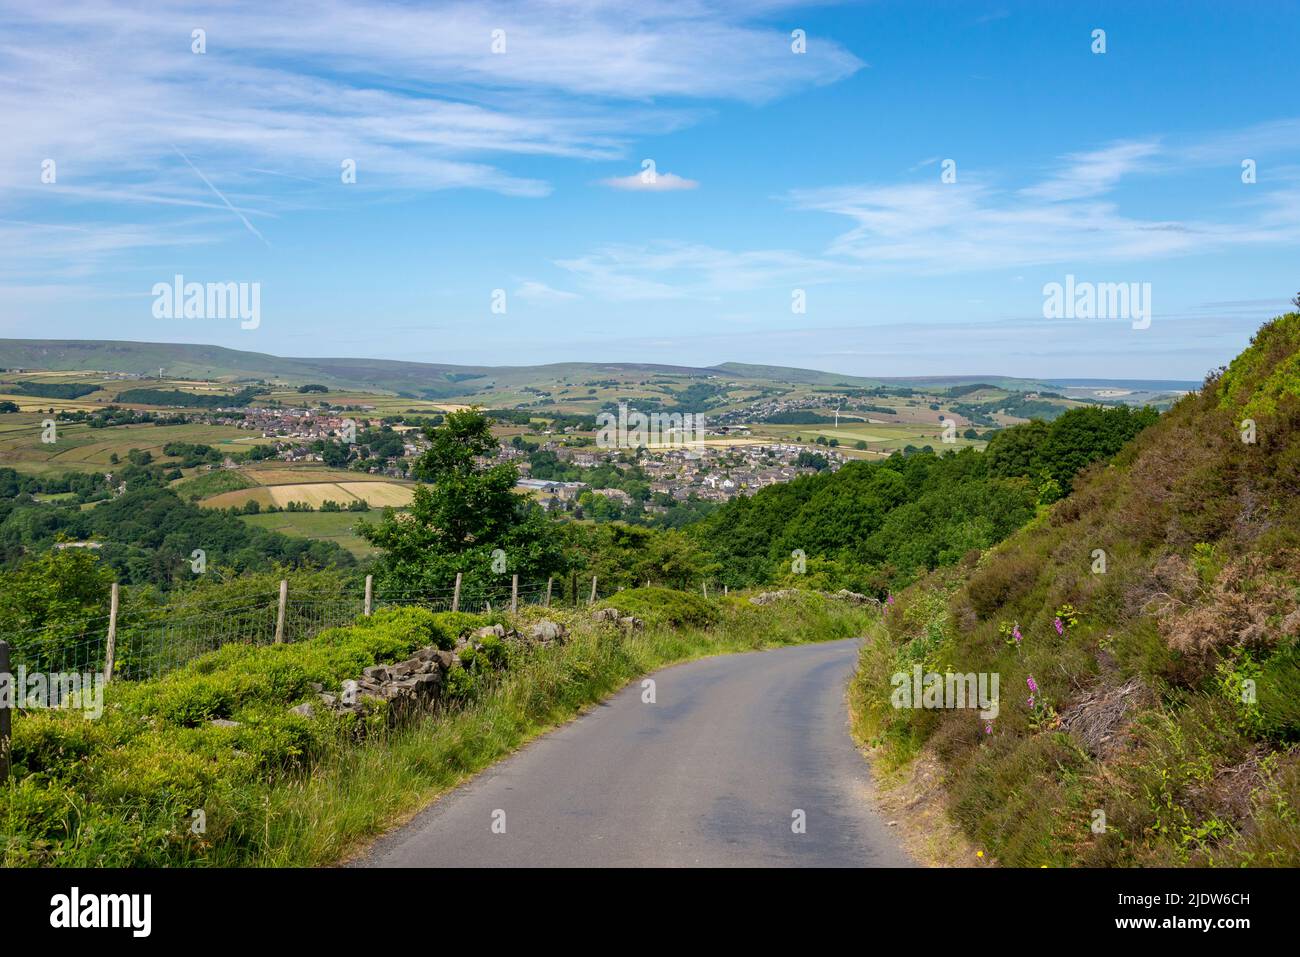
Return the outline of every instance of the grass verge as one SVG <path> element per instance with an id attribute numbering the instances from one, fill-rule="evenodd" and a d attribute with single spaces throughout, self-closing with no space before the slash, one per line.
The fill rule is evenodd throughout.
<path id="1" fill-rule="evenodd" d="M 544 649 L 513 649 L 507 669 L 477 676 L 461 702 L 404 728 L 386 732 L 378 718 L 346 721 L 326 713 L 311 718 L 286 713 L 288 705 L 311 698 L 313 681 L 330 687 L 372 661 L 399 660 L 437 631 L 471 623 L 431 614 L 329 631 L 297 645 L 224 648 L 161 680 L 110 688 L 103 719 L 91 722 L 72 712 L 23 713 L 15 723 L 15 779 L 0 792 L 0 863 L 9 866 L 316 866 L 336 863 L 443 792 L 611 694 L 636 677 L 668 664 L 706 656 L 860 635 L 872 617 L 865 609 L 811 593 L 778 605 L 753 606 L 740 594 L 712 602 L 701 620 L 688 609 L 634 633 L 591 621 L 588 612 L 552 609 L 547 615 L 571 629 L 567 643 Z M 514 621 L 521 630 L 544 612 L 530 608 Z M 212 718 L 237 720 L 234 728 L 212 725 Z M 612 603 L 646 600 L 629 592 Z"/>

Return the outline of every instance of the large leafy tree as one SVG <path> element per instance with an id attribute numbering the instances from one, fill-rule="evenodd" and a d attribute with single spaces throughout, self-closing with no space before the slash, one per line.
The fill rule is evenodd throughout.
<path id="1" fill-rule="evenodd" d="M 68 548 L 48 551 L 11 572 L 0 574 L 0 632 L 13 645 L 14 659 L 35 670 L 47 670 L 67 666 L 69 656 L 75 657 L 73 645 L 80 639 L 103 631 L 113 573 L 90 549 Z"/>
<path id="2" fill-rule="evenodd" d="M 386 510 L 378 524 L 359 522 L 358 533 L 382 551 L 377 578 L 381 595 L 420 597 L 452 589 L 457 572 L 463 575 L 462 596 L 467 605 L 504 594 L 514 573 L 523 583 L 533 584 L 565 567 L 558 532 L 536 504 L 514 492 L 518 471 L 512 464 L 484 464 L 483 459 L 497 450 L 487 417 L 475 408 L 449 413 L 443 425 L 425 429 L 432 446 L 416 463 L 412 473 L 422 483 L 416 487 L 411 507 L 405 515 Z"/>
<path id="3" fill-rule="evenodd" d="M 662 531 L 616 522 L 598 524 L 570 523 L 563 527 L 572 558 L 570 571 L 584 580 L 580 590 L 571 581 L 568 593 L 582 597 L 594 574 L 602 585 L 601 590 L 638 587 L 647 584 L 693 590 L 718 575 L 722 567 L 702 545 L 683 532 L 675 530 Z"/>

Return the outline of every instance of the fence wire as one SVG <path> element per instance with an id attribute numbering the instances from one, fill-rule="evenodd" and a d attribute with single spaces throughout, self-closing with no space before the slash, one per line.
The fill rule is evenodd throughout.
<path id="1" fill-rule="evenodd" d="M 274 644 L 280 615 L 277 593 L 250 605 L 246 598 L 170 609 L 128 607 L 119 612 L 115 630 L 113 679 L 138 680 L 159 677 L 204 654 L 230 644 L 259 645 Z M 11 646 L 11 668 L 25 668 L 28 672 L 103 673 L 107 661 L 110 614 L 83 617 L 72 634 L 61 628 L 34 628 L 0 635 Z M 510 611 L 514 599 L 519 607 L 551 605 L 582 606 L 591 601 L 591 581 L 554 579 L 548 588 L 548 582 L 521 583 L 513 595 L 510 582 L 467 588 L 459 597 L 458 610 L 473 613 Z M 350 625 L 365 613 L 365 593 L 289 592 L 285 604 L 282 641 L 291 642 L 308 639 L 328 629 Z M 453 591 L 427 591 L 415 593 L 374 593 L 371 609 L 420 607 L 435 611 L 450 611 L 457 602 Z M 618 591 L 597 581 L 596 599 L 608 597 Z M 710 583 L 705 593 L 715 591 Z"/>

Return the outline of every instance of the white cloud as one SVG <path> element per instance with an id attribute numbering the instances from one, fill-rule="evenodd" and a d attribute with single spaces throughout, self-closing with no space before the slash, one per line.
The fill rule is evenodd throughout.
<path id="1" fill-rule="evenodd" d="M 1099 150 L 1067 156 L 1065 166 L 1045 181 L 1024 189 L 1024 195 L 1057 201 L 1090 197 L 1105 193 L 1114 188 L 1124 176 L 1143 170 L 1148 162 L 1160 152 L 1158 144 L 1152 141 L 1116 143 Z"/>
<path id="2" fill-rule="evenodd" d="M 863 64 L 828 38 L 817 56 L 790 56 L 783 31 L 748 24 L 742 8 L 713 3 L 644 6 L 615 3 L 444 3 L 418 7 L 394 2 L 232 3 L 197 15 L 186 5 L 164 2 L 141 7 L 115 2 L 10 7 L 0 45 L 0 120 L 14 156 L 0 163 L 0 188 L 36 180 L 32 163 L 51 156 L 81 179 L 117 185 L 171 169 L 170 143 L 227 183 L 226 167 L 252 183 L 247 171 L 258 166 L 337 185 L 340 160 L 357 159 L 359 184 L 427 190 L 468 186 L 519 195 L 543 195 L 547 185 L 499 170 L 482 158 L 516 155 L 616 160 L 634 137 L 679 129 L 699 116 L 698 104 L 711 99 L 760 100 L 851 75 Z M 200 25 L 207 31 L 207 53 L 191 53 L 190 31 Z M 506 53 L 491 52 L 491 34 L 505 30 Z"/>
<path id="3" fill-rule="evenodd" d="M 1300 242 L 1300 189 L 1287 182 L 1243 195 L 1217 218 L 1161 218 L 1127 212 L 1114 194 L 1124 178 L 1157 171 L 1165 175 L 1196 146 L 1186 147 L 1174 154 L 1150 140 L 1115 144 L 1094 152 L 1063 157 L 1062 167 L 1039 182 L 1017 189 L 1002 187 L 990 177 L 967 173 L 959 183 L 866 184 L 791 191 L 788 198 L 797 209 L 832 213 L 854 223 L 831 243 L 825 254 L 879 269 L 922 275 L 1037 265 L 1163 259 L 1237 246 Z M 1229 169 L 1224 183 L 1235 183 L 1235 170 Z"/>
<path id="4" fill-rule="evenodd" d="M 6 251 L 0 263 L 0 279 L 8 292 L 11 283 L 29 282 L 35 279 L 69 282 L 86 279 L 108 266 L 119 255 L 141 251 L 210 243 L 214 241 L 190 230 L 194 222 L 183 223 L 179 237 L 144 225 L 98 223 L 91 226 L 51 225 L 28 221 L 0 219 L 0 247 Z"/>
<path id="5" fill-rule="evenodd" d="M 1041 181 L 1017 188 L 998 185 L 991 177 L 968 173 L 955 185 L 935 181 L 854 185 L 795 190 L 786 197 L 795 210 L 830 213 L 853 224 L 818 252 L 806 253 L 780 249 L 732 250 L 681 241 L 609 245 L 557 262 L 595 295 L 617 300 L 716 299 L 725 294 L 759 288 L 803 287 L 830 282 L 867 280 L 885 275 L 922 276 L 1062 264 L 1077 267 L 1093 264 L 1159 260 L 1242 246 L 1276 246 L 1300 242 L 1300 186 L 1281 180 L 1271 188 L 1253 187 L 1216 218 L 1164 219 L 1127 212 L 1115 194 L 1125 178 L 1148 174 L 1175 175 L 1190 157 L 1220 156 L 1225 147 L 1194 143 L 1165 148 L 1152 138 L 1111 144 L 1090 153 L 1066 155 Z M 1262 140 L 1276 150 L 1290 133 L 1300 144 L 1300 124 L 1277 123 L 1258 128 Z M 1249 134 L 1216 134 L 1212 143 L 1249 142 Z M 1227 182 L 1237 174 L 1228 167 Z"/>
<path id="6" fill-rule="evenodd" d="M 696 189 L 699 185 L 697 181 L 684 178 L 672 173 L 635 173 L 629 176 L 608 178 L 601 181 L 604 185 L 617 189 L 631 191 L 675 191 Z"/>
<path id="7" fill-rule="evenodd" d="M 237 0 L 197 12 L 188 4 L 167 0 L 141 5 L 113 0 L 73 0 L 55 5 L 5 3 L 0 38 L 0 124 L 7 148 L 0 152 L 0 216 L 67 222 L 77 218 L 91 230 L 106 219 L 128 223 L 148 207 L 156 219 L 178 205 L 212 210 L 209 220 L 186 220 L 190 228 L 222 229 L 230 213 L 172 149 L 190 158 L 241 217 L 275 244 L 265 219 L 291 210 L 339 203 L 341 162 L 356 161 L 355 193 L 384 198 L 449 189 L 476 189 L 525 198 L 549 195 L 550 182 L 510 169 L 512 161 L 535 157 L 604 161 L 623 160 L 636 139 L 679 130 L 701 118 L 716 100 L 762 101 L 850 76 L 864 64 L 828 37 L 818 41 L 817 55 L 792 56 L 785 30 L 755 20 L 789 4 L 746 5 L 704 0 L 685 4 L 557 3 L 546 0 L 412 4 L 391 0 L 295 0 L 274 4 Z M 58 184 L 41 185 L 39 164 L 48 157 L 58 164 Z M 207 53 L 191 52 L 191 30 L 206 29 Z M 506 53 L 492 53 L 492 31 L 505 30 Z M 156 227 L 176 240 L 177 220 Z"/>

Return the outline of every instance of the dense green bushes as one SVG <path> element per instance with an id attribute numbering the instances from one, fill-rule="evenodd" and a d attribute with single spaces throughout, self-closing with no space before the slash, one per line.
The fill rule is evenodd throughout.
<path id="1" fill-rule="evenodd" d="M 381 611 L 353 626 L 331 629 L 308 641 L 277 645 L 227 645 L 156 681 L 113 683 L 105 689 L 105 713 L 94 721 L 73 710 L 25 711 L 15 720 L 12 756 L 15 787 L 0 790 L 0 834 L 4 834 L 3 863 L 176 864 L 201 856 L 206 841 L 253 839 L 239 830 L 235 819 L 255 809 L 259 791 L 285 784 L 295 774 L 308 773 L 324 756 L 387 727 L 383 706 L 374 704 L 368 714 L 303 716 L 288 710 L 299 702 L 316 700 L 316 686 L 335 691 L 369 665 L 401 660 L 428 643 L 450 648 L 460 630 L 483 625 L 485 616 L 436 614 L 420 607 Z M 194 810 L 202 810 L 208 822 L 203 840 L 186 837 Z M 60 803 L 63 818 L 51 820 L 47 810 Z M 463 684 L 466 697 L 476 688 L 473 674 Z"/>
<path id="2" fill-rule="evenodd" d="M 643 587 L 622 591 L 600 603 L 600 607 L 614 607 L 625 616 L 635 616 L 651 624 L 679 627 L 707 627 L 716 623 L 721 615 L 716 605 L 700 595 L 656 587 Z"/>
<path id="3" fill-rule="evenodd" d="M 883 597 L 887 590 L 901 588 L 927 571 L 953 563 L 970 550 L 991 547 L 1031 519 L 1040 504 L 1050 504 L 1070 489 L 1075 475 L 1088 464 L 1111 456 L 1158 417 L 1153 409 L 1087 407 L 1069 410 L 1049 424 L 1035 421 L 998 432 L 985 454 L 970 448 L 940 455 L 927 451 L 896 455 L 879 462 L 849 462 L 842 469 L 759 490 L 753 497 L 741 497 L 711 513 L 690 531 L 721 567 L 720 578 L 734 588 L 782 579 L 796 549 L 818 565 L 825 587 L 850 587 Z"/>
<path id="4" fill-rule="evenodd" d="M 166 589 L 194 581 L 192 562 L 195 549 L 203 550 L 207 565 L 239 573 L 265 570 L 279 563 L 301 568 L 354 567 L 357 559 L 336 543 L 291 537 L 247 524 L 234 515 L 194 505 L 167 488 L 137 484 L 131 476 L 118 476 L 129 483 L 129 491 L 84 510 L 76 504 L 46 503 L 0 496 L 0 554 L 10 569 L 0 569 L 0 582 L 15 569 L 46 552 L 59 540 L 94 541 L 102 546 L 95 551 L 100 561 L 111 568 L 116 580 L 124 584 L 152 584 Z"/>

